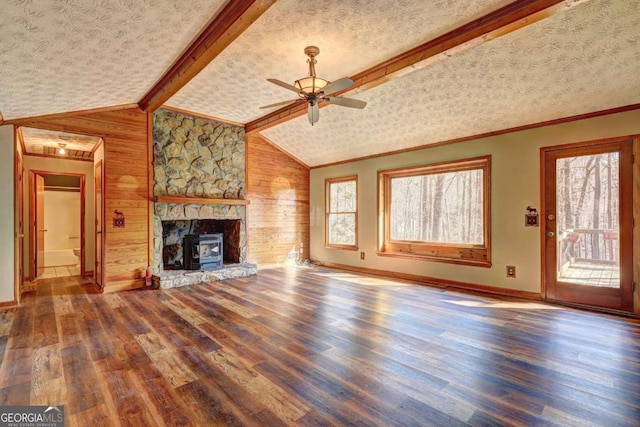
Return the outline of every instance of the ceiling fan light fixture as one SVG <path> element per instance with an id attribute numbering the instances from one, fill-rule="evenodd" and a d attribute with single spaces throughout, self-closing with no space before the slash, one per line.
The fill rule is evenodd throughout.
<path id="1" fill-rule="evenodd" d="M 293 85 L 280 80 L 271 78 L 266 80 L 272 83 L 282 87 L 288 90 L 296 92 L 301 99 L 306 101 L 308 105 L 307 110 L 309 122 L 313 125 L 319 120 L 319 102 L 332 103 L 341 106 L 361 109 L 366 106 L 366 102 L 359 100 L 330 95 L 344 91 L 355 84 L 353 80 L 347 77 L 342 78 L 331 82 L 316 76 L 315 65 L 317 61 L 315 58 L 320 52 L 319 48 L 315 46 L 307 46 L 303 51 L 308 57 L 307 63 L 309 64 L 309 75 L 295 81 Z M 290 105 L 298 100 L 291 100 L 263 106 L 259 108 L 271 108 L 283 105 Z"/>
<path id="2" fill-rule="evenodd" d="M 301 92 L 305 94 L 312 94 L 320 92 L 328 83 L 328 81 L 324 79 L 313 76 L 308 76 L 295 81 L 294 86 Z M 299 94 L 303 99 L 305 98 L 303 94 Z"/>

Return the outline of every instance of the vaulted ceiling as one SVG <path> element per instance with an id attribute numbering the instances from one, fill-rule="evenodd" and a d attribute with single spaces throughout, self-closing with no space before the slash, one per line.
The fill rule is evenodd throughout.
<path id="1" fill-rule="evenodd" d="M 366 0 L 279 0 L 275 1 L 171 0 L 5 0 L 0 21 L 0 112 L 4 120 L 137 103 L 143 108 L 155 108 L 155 103 L 248 126 L 246 130 L 259 132 L 280 148 L 312 167 L 326 164 L 640 103 L 640 0 L 433 0 Z M 272 77 L 291 84 L 308 73 L 304 46 L 318 45 L 317 75 L 331 81 L 347 76 L 356 80 L 355 90 L 339 94 L 368 102 L 363 111 L 331 105 L 321 109 L 319 123 L 309 125 L 302 100 L 279 109 L 263 110 L 260 106 L 296 98 L 296 94 L 266 81 Z"/>

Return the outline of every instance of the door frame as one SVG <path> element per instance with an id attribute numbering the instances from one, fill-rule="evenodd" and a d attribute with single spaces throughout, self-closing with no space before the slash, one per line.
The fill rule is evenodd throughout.
<path id="1" fill-rule="evenodd" d="M 24 184 L 25 172 L 23 156 L 25 151 L 22 148 L 18 151 L 18 146 L 23 146 L 20 129 L 16 128 L 14 134 L 14 183 L 15 187 L 14 204 L 14 211 L 17 217 L 15 223 L 15 234 L 17 239 L 15 259 L 14 261 L 16 267 L 14 283 L 14 298 L 19 305 L 22 295 L 24 283 L 24 236 L 25 232 L 24 215 Z"/>
<path id="2" fill-rule="evenodd" d="M 99 245 L 97 237 L 94 237 L 95 242 L 94 247 L 94 276 L 98 274 L 96 262 L 100 261 L 99 281 L 94 278 L 94 282 L 104 291 L 104 277 L 105 241 L 105 235 L 104 231 L 105 227 L 104 221 L 105 215 L 105 202 L 104 191 L 105 187 L 104 172 L 104 164 L 102 159 L 94 163 L 94 202 L 95 224 L 94 234 L 101 234 Z M 101 197 L 100 204 L 100 215 L 98 215 L 98 204 L 96 186 L 96 170 L 100 170 L 100 193 Z M 98 231 L 98 220 L 100 220 L 101 229 Z M 100 250 L 100 257 L 98 257 L 98 250 Z"/>
<path id="3" fill-rule="evenodd" d="M 80 272 L 81 276 L 85 276 L 85 267 L 84 263 L 85 257 L 85 182 L 86 178 L 85 174 L 66 172 L 61 172 L 42 170 L 37 170 L 31 169 L 29 172 L 29 280 L 33 280 L 37 277 L 36 268 L 36 237 L 34 232 L 36 228 L 36 219 L 35 200 L 36 196 L 35 181 L 37 175 L 45 176 L 44 175 L 67 176 L 79 177 L 80 181 Z"/>
<path id="4" fill-rule="evenodd" d="M 637 285 L 640 273 L 640 251 L 632 249 L 640 243 L 640 227 L 635 227 L 636 219 L 640 217 L 640 169 L 640 165 L 638 153 L 640 153 L 640 136 L 629 136 L 617 137 L 542 147 L 540 149 L 540 200 L 542 217 L 540 223 L 541 279 L 541 299 L 563 304 L 581 306 L 596 310 L 611 311 L 627 314 L 640 314 L 640 293 Z M 548 285 L 547 280 L 547 267 L 548 255 L 546 250 L 547 234 L 547 211 L 552 208 L 547 206 L 546 199 L 549 172 L 546 168 L 545 155 L 550 152 L 559 151 L 570 149 L 589 148 L 610 143 L 622 143 L 627 142 L 631 144 L 632 162 L 632 178 L 629 184 L 632 193 L 631 208 L 632 237 L 630 247 L 631 253 L 627 260 L 631 265 L 631 276 L 632 296 L 628 310 L 620 310 L 569 302 L 547 298 Z M 621 193 L 621 201 L 624 196 Z M 621 253 L 621 264 L 623 255 Z"/>

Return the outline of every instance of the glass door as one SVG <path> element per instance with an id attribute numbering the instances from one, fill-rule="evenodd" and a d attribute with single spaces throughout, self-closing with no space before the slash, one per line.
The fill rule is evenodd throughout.
<path id="1" fill-rule="evenodd" d="M 611 142 L 560 148 L 543 149 L 544 163 L 543 177 L 544 187 L 544 243 L 543 248 L 545 289 L 546 299 L 629 311 L 633 310 L 632 267 L 632 140 Z"/>

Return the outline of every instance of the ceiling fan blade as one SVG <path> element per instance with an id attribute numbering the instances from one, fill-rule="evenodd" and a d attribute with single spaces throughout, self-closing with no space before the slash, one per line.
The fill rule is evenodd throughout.
<path id="1" fill-rule="evenodd" d="M 309 104 L 308 109 L 308 117 L 309 121 L 312 125 L 317 122 L 318 122 L 319 118 L 319 108 L 316 102 L 313 104 Z"/>
<path id="2" fill-rule="evenodd" d="M 285 105 L 293 103 L 300 100 L 301 99 L 292 99 L 294 100 L 289 100 L 276 103 L 259 107 L 260 109 L 264 109 L 276 107 Z"/>
<path id="3" fill-rule="evenodd" d="M 364 101 L 350 98 L 334 97 L 326 97 L 325 99 L 332 104 L 352 108 L 362 109 L 368 104 Z"/>
<path id="4" fill-rule="evenodd" d="M 355 83 L 352 79 L 345 77 L 332 82 L 326 85 L 322 90 L 325 95 L 329 95 L 347 88 L 351 86 Z"/>
<path id="5" fill-rule="evenodd" d="M 285 82 L 275 79 L 269 78 L 271 79 L 267 79 L 267 81 L 282 87 L 289 90 L 299 93 L 299 92 L 298 88 Z"/>

